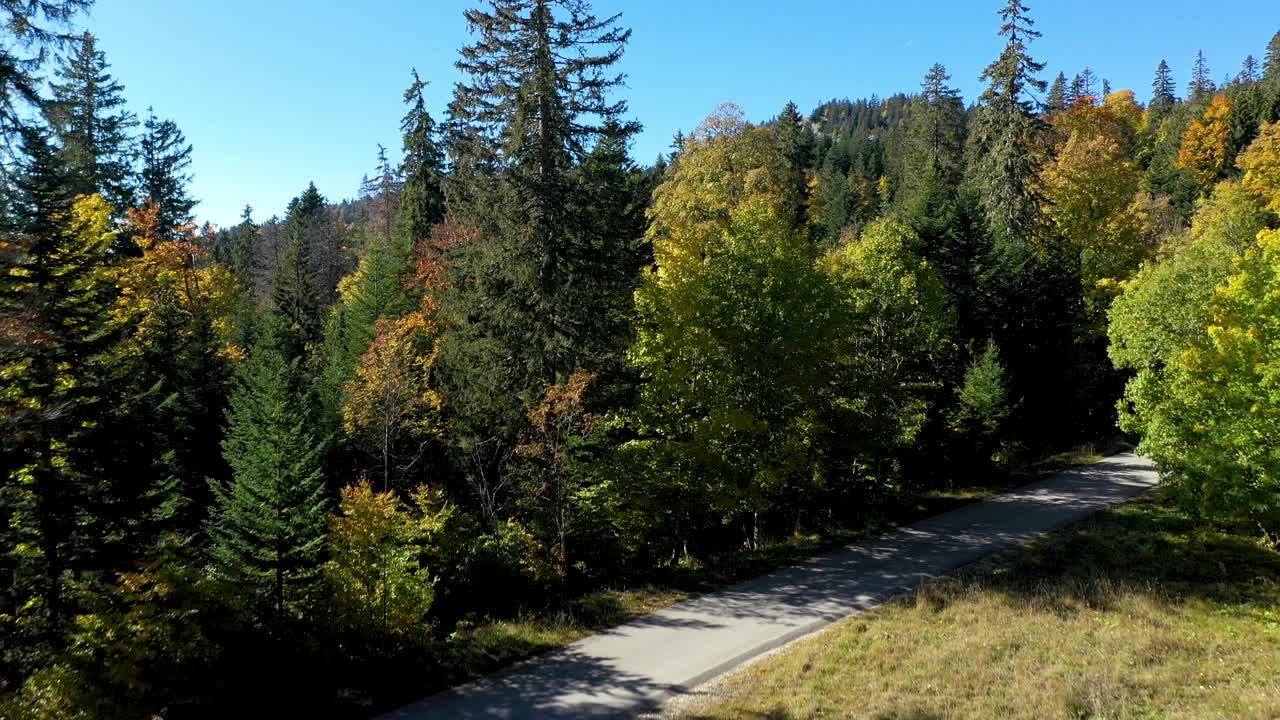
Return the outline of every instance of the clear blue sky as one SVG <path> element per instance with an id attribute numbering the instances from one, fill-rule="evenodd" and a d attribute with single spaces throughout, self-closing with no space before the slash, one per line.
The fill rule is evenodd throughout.
<path id="1" fill-rule="evenodd" d="M 439 119 L 458 74 L 453 67 L 457 48 L 468 39 L 461 11 L 478 0 L 100 0 L 84 24 L 97 35 L 135 111 L 153 104 L 158 115 L 175 119 L 194 145 L 194 188 L 200 220 L 231 225 L 247 201 L 260 219 L 282 212 L 286 202 L 312 181 L 332 200 L 353 196 L 361 177 L 373 167 L 378 142 L 398 153 L 402 94 L 412 66 L 434 85 L 428 90 L 431 110 Z M 624 62 L 632 115 L 646 127 L 632 154 L 646 164 L 666 148 L 676 129 L 689 130 L 722 101 L 738 102 L 754 120 L 768 119 L 792 98 L 806 113 L 824 99 L 913 91 L 931 62 L 944 62 L 969 102 L 979 93 L 978 74 L 999 51 L 996 11 L 1002 0 L 923 0 L 786 2 L 782 0 L 595 0 L 597 15 L 620 11 L 634 34 Z M 1269 38 L 1280 29 L 1280 1 L 1267 0 L 1027 0 L 1044 38 L 1033 45 L 1033 55 L 1047 64 L 1046 79 L 1063 69 L 1070 76 L 1088 64 L 1116 88 L 1131 87 L 1146 101 L 1155 64 L 1166 57 L 1184 88 L 1196 50 L 1203 48 L 1216 80 L 1236 72 L 1246 54 L 1262 55 Z"/>

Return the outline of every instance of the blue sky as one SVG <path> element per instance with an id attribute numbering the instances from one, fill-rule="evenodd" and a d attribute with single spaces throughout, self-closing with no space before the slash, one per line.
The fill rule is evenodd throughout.
<path id="1" fill-rule="evenodd" d="M 457 48 L 468 39 L 461 11 L 478 0 L 175 0 L 100 0 L 84 24 L 97 35 L 133 108 L 142 115 L 148 105 L 177 122 L 194 145 L 194 192 L 199 220 L 230 225 L 248 202 L 260 219 L 282 212 L 286 202 L 312 180 L 330 200 L 353 196 L 361 177 L 372 168 L 379 142 L 398 153 L 402 95 L 412 66 L 434 84 L 427 93 L 433 114 L 440 118 L 458 74 L 453 66 Z M 623 65 L 632 115 L 646 126 L 632 152 L 644 164 L 666 149 L 676 129 L 690 129 L 722 102 L 736 101 L 754 121 L 768 119 L 793 98 L 805 113 L 825 99 L 913 91 L 932 62 L 944 62 L 968 102 L 980 92 L 979 73 L 999 52 L 996 11 L 1001 0 L 926 0 L 784 2 L 780 0 L 595 0 L 597 15 L 619 11 L 634 34 Z M 1260 58 L 1270 37 L 1280 29 L 1280 2 L 1269 0 L 1027 0 L 1044 38 L 1033 45 L 1033 55 L 1047 64 L 1046 79 L 1063 69 L 1069 76 L 1088 64 L 1116 88 L 1131 87 L 1146 101 L 1155 64 L 1166 57 L 1184 88 L 1196 50 L 1203 48 L 1216 80 L 1236 72 L 1247 53 Z"/>

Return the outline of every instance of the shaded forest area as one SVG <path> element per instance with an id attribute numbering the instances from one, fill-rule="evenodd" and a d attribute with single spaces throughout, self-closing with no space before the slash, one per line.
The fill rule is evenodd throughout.
<path id="1" fill-rule="evenodd" d="M 981 76 L 987 89 L 968 106 L 936 63 L 910 95 L 826 103 L 805 117 L 793 103 L 758 125 L 725 104 L 646 168 L 628 156 L 635 133 L 616 66 L 631 35 L 618 15 L 598 17 L 583 0 L 488 0 L 466 14 L 471 31 L 445 117 L 426 111 L 432 87 L 414 71 L 405 92 L 402 153 L 381 148 L 356 200 L 331 203 L 311 184 L 277 217 L 221 229 L 193 224 L 191 146 L 172 120 L 134 117 L 93 36 L 76 25 L 91 0 L 0 1 L 0 716 L 23 718 L 224 717 L 231 713 L 366 714 L 454 679 L 471 628 L 484 621 L 560 611 L 594 589 L 630 586 L 799 534 L 855 528 L 904 495 L 998 476 L 1060 450 L 1127 431 L 1161 467 L 1173 495 L 1198 522 L 1229 518 L 1280 540 L 1280 35 L 1220 84 L 1199 54 L 1184 94 L 1163 60 L 1146 103 L 1086 69 L 1046 81 L 1032 48 L 1039 34 L 1022 0 L 1008 0 L 997 16 L 1004 49 Z"/>

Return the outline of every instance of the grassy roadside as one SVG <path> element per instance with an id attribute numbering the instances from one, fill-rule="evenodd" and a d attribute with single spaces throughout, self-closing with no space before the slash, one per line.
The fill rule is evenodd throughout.
<path id="1" fill-rule="evenodd" d="M 964 485 L 953 490 L 936 490 L 910 495 L 894 506 L 885 507 L 875 520 L 857 529 L 829 533 L 799 535 L 749 551 L 742 551 L 693 566 L 673 569 L 656 584 L 640 588 L 603 590 L 572 601 L 564 612 L 485 622 L 455 631 L 449 640 L 451 681 L 455 683 L 487 674 L 513 663 L 572 642 L 704 592 L 708 592 L 805 559 L 865 537 L 991 497 L 1007 489 L 1041 479 L 1069 467 L 1100 461 L 1104 455 L 1093 447 L 1084 447 L 1044 459 L 998 481 Z"/>
<path id="2" fill-rule="evenodd" d="M 1192 520 L 1158 492 L 1039 540 L 1026 548 L 979 563 L 965 572 L 870 613 L 848 620 L 734 673 L 670 710 L 670 717 L 682 720 L 736 718 L 795 720 L 803 718 L 867 718 L 873 720 L 956 720 L 984 718 L 1233 719 L 1280 717 L 1280 551 L 1263 545 L 1248 528 L 1208 528 Z"/>

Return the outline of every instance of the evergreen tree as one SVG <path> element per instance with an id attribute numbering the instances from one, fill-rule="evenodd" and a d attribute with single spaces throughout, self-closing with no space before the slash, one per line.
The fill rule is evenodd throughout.
<path id="1" fill-rule="evenodd" d="M 22 113 L 23 105 L 39 107 L 42 103 L 37 72 L 46 60 L 50 49 L 70 44 L 76 37 L 67 30 L 70 23 L 80 11 L 89 9 L 94 0 L 42 0 L 38 2 L 7 0 L 0 3 L 0 149 L 7 154 L 18 148 L 22 141 L 16 131 L 26 123 Z"/>
<path id="2" fill-rule="evenodd" d="M 190 172 L 192 147 L 176 124 L 171 120 L 158 120 L 149 107 L 141 144 L 141 159 L 142 165 L 139 189 L 144 200 L 155 204 L 159 210 L 158 223 L 161 228 L 179 228 L 193 221 L 192 211 L 197 202 L 188 195 L 188 185 L 192 178 Z"/>
<path id="3" fill-rule="evenodd" d="M 1088 92 L 1084 84 L 1084 80 L 1079 73 L 1072 80 L 1069 89 L 1069 95 L 1072 106 L 1088 96 Z"/>
<path id="4" fill-rule="evenodd" d="M 1269 122 L 1280 121 L 1280 32 L 1277 32 L 1269 42 L 1263 64 L 1262 77 L 1263 105 L 1262 120 Z"/>
<path id="5" fill-rule="evenodd" d="M 1206 95 L 1214 92 L 1215 86 L 1211 76 L 1211 71 L 1208 67 L 1202 49 L 1197 54 L 1193 67 L 1192 77 L 1188 85 L 1188 98 L 1190 102 L 1196 102 Z"/>
<path id="6" fill-rule="evenodd" d="M 122 85 L 111 77 L 104 53 L 97 49 L 95 36 L 85 32 L 73 53 L 63 59 L 57 73 L 62 82 L 50 83 L 53 99 L 49 106 L 48 114 L 61 142 L 63 157 L 73 176 L 73 191 L 77 194 L 101 193 L 119 214 L 133 206 L 134 140 L 130 132 L 138 124 L 135 116 L 126 109 Z"/>
<path id="7" fill-rule="evenodd" d="M 1240 71 L 1236 77 L 1235 82 L 1243 84 L 1250 84 L 1258 81 L 1259 78 L 1257 61 L 1251 53 L 1244 60 Z"/>
<path id="8" fill-rule="evenodd" d="M 1102 97 L 1104 100 L 1111 95 L 1112 91 L 1111 85 L 1108 79 L 1103 78 L 1102 83 Z"/>
<path id="9" fill-rule="evenodd" d="M 231 246 L 230 269 L 243 286 L 250 289 L 254 287 L 255 278 L 257 246 L 260 234 L 260 227 L 252 219 L 253 208 L 246 203 L 241 215 L 241 222 L 234 228 Z"/>
<path id="10" fill-rule="evenodd" d="M 1086 67 L 1081 73 L 1077 75 L 1073 84 L 1078 84 L 1078 90 L 1074 93 L 1077 101 L 1085 97 L 1093 98 L 1096 102 L 1098 98 L 1095 87 L 1097 82 L 1096 76 L 1090 68 Z"/>
<path id="11" fill-rule="evenodd" d="M 93 567 L 102 538 L 102 509 L 112 501 L 101 492 L 99 458 L 89 451 L 96 431 L 108 422 L 115 363 L 109 353 L 115 338 L 109 316 L 113 289 L 106 271 L 108 250 L 112 239 L 108 208 L 98 195 L 73 200 L 70 175 L 41 130 L 20 128 L 22 164 L 14 181 L 13 220 L 0 226 L 0 370 L 0 547 L 5 548 L 0 563 L 0 614 L 14 620 L 21 636 L 6 637 L 4 665 L 14 664 L 22 674 L 32 669 L 35 649 L 50 650 L 58 645 L 53 639 L 72 613 L 65 585 Z"/>
<path id="12" fill-rule="evenodd" d="M 216 501 L 209 530 L 212 541 L 210 552 L 218 571 L 276 618 L 301 615 L 311 604 L 323 559 L 328 504 L 322 470 L 325 442 L 315 434 L 312 395 L 299 359 L 292 356 L 288 334 L 280 317 L 268 316 L 245 364 L 239 369 L 237 386 L 231 398 L 224 454 L 233 474 L 230 482 L 211 485 Z M 268 622 L 266 629 L 278 629 Z"/>
<path id="13" fill-rule="evenodd" d="M 445 204 L 443 185 L 445 154 L 440 145 L 439 133 L 434 120 L 426 109 L 423 91 L 429 83 L 422 81 L 414 69 L 411 83 L 404 95 L 404 101 L 409 109 L 402 122 L 404 158 L 400 168 L 400 174 L 403 180 L 399 215 L 397 219 L 398 231 L 412 247 L 428 238 L 432 227 L 444 220 Z"/>
<path id="14" fill-rule="evenodd" d="M 304 233 L 292 229 L 289 233 L 289 239 L 273 281 L 272 296 L 272 310 L 284 318 L 297 343 L 294 349 L 295 354 L 301 352 L 319 337 L 321 309 L 314 285 L 310 246 Z"/>
<path id="15" fill-rule="evenodd" d="M 375 177 L 371 179 L 366 176 L 362 181 L 360 189 L 360 199 L 363 206 L 362 224 L 366 234 L 385 240 L 389 239 L 395 229 L 402 189 L 402 179 L 398 168 L 393 168 L 387 157 L 386 148 L 379 143 L 377 157 L 377 165 Z"/>
<path id="16" fill-rule="evenodd" d="M 795 219 L 797 227 L 803 226 L 807 221 L 808 171 L 812 161 L 813 137 L 804 122 L 794 102 L 788 102 L 776 122 L 779 139 L 787 165 L 790 189 L 789 195 L 795 205 L 787 210 Z"/>
<path id="17" fill-rule="evenodd" d="M 914 100 L 907 136 L 903 170 L 902 200 L 908 205 L 934 185 L 945 192 L 954 190 L 961 183 L 964 166 L 964 107 L 959 92 L 948 85 L 950 78 L 942 64 L 934 64 L 923 79 L 920 93 Z"/>
<path id="18" fill-rule="evenodd" d="M 1148 107 L 1153 114 L 1161 114 L 1171 109 L 1177 102 L 1175 82 L 1170 69 L 1166 61 L 1162 59 L 1159 64 L 1153 82 L 1153 95 Z"/>
<path id="19" fill-rule="evenodd" d="M 1068 108 L 1067 98 L 1067 87 L 1064 73 L 1060 72 L 1051 85 L 1046 100 L 1046 112 L 1050 115 L 1059 114 Z"/>
<path id="20" fill-rule="evenodd" d="M 478 231 L 478 239 L 459 248 L 449 264 L 448 291 L 444 299 L 446 342 L 441 359 L 444 380 L 463 434 L 494 432 L 508 438 L 526 421 L 524 407 L 537 401 L 547 384 L 558 384 L 577 368 L 596 371 L 595 363 L 617 351 L 611 337 L 593 336 L 595 307 L 581 300 L 582 293 L 608 293 L 612 288 L 591 275 L 597 263 L 585 261 L 579 249 L 591 247 L 574 172 L 612 120 L 629 136 L 638 126 L 620 121 L 627 104 L 610 96 L 624 79 L 610 70 L 621 57 L 630 32 L 616 26 L 617 16 L 597 19 L 582 0 L 491 0 L 484 9 L 467 10 L 466 18 L 478 39 L 462 49 L 458 67 L 466 77 L 455 88 L 448 133 L 451 172 L 447 190 L 452 218 Z M 599 304 L 612 302 L 602 295 Z"/>
<path id="21" fill-rule="evenodd" d="M 1044 68 L 1028 54 L 1027 44 L 1040 36 L 1021 0 L 1010 0 L 1000 12 L 1002 22 L 999 34 L 1006 38 L 1006 45 L 1000 57 L 987 68 L 981 77 L 990 83 L 980 100 L 971 135 L 972 151 L 971 173 L 989 223 L 996 236 L 1003 241 L 1027 242 L 1036 223 L 1039 204 L 1032 186 L 1039 169 L 1035 153 L 1030 152 L 1030 145 L 1041 127 L 1027 94 L 1029 90 L 1045 90 L 1045 83 L 1034 76 Z"/>

